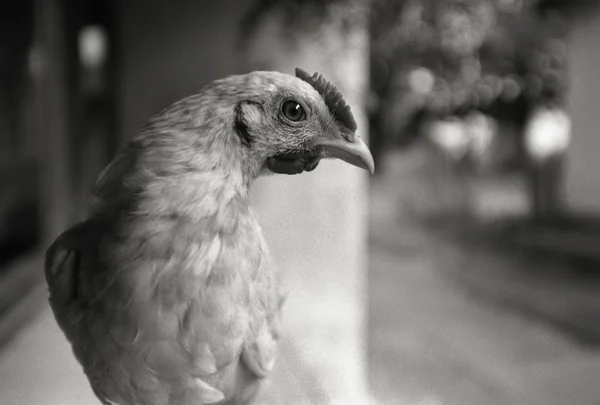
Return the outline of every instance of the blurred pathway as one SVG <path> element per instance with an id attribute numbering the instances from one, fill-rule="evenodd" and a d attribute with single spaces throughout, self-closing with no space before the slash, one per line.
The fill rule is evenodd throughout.
<path id="1" fill-rule="evenodd" d="M 595 351 L 581 346 L 548 325 L 477 297 L 455 276 L 467 262 L 486 270 L 486 260 L 464 261 L 472 252 L 457 249 L 457 245 L 417 225 L 407 223 L 400 225 L 389 209 L 394 200 L 375 183 L 373 188 L 370 253 L 370 319 L 369 336 L 371 393 L 384 404 L 449 405 L 600 405 L 600 350 Z M 475 273 L 479 269 L 467 269 Z M 500 272 L 501 267 L 494 263 Z"/>

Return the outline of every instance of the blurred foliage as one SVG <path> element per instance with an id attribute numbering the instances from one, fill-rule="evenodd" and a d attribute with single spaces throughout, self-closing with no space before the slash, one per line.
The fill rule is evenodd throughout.
<path id="1" fill-rule="evenodd" d="M 374 0 L 371 18 L 372 49 L 371 62 L 371 129 L 377 144 L 404 143 L 419 132 L 415 124 L 427 117 L 461 116 L 476 109 L 501 121 L 513 121 L 522 128 L 529 110 L 537 105 L 562 103 L 567 87 L 565 40 L 567 25 L 564 19 L 557 13 L 538 14 L 533 0 Z"/>
<path id="2" fill-rule="evenodd" d="M 357 10 L 364 0 L 255 0 L 249 9 L 241 22 L 240 29 L 241 38 L 244 39 L 255 31 L 258 26 L 267 23 L 265 17 L 274 16 L 282 21 L 284 39 L 289 42 L 293 42 L 310 34 L 317 34 L 315 29 L 328 21 L 339 18 L 345 20 L 342 29 L 350 30 L 353 24 L 359 24 L 364 20 L 359 13 L 339 13 L 340 9 L 349 8 Z"/>

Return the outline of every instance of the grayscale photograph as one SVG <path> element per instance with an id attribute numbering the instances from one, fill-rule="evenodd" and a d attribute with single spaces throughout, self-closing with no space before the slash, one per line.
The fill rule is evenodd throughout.
<path id="1" fill-rule="evenodd" d="M 600 123 L 600 25 L 600 1 L 588 0 L 9 0 L 0 3 L 0 405 L 600 405 Z"/>

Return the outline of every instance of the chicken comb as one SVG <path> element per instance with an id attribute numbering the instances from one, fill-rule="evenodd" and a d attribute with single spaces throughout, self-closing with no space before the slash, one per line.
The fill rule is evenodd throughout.
<path id="1" fill-rule="evenodd" d="M 354 132 L 357 128 L 357 125 L 350 108 L 337 88 L 320 74 L 316 73 L 311 77 L 309 73 L 297 67 L 295 70 L 296 77 L 310 84 L 322 97 L 330 112 L 337 121 L 345 127 Z"/>

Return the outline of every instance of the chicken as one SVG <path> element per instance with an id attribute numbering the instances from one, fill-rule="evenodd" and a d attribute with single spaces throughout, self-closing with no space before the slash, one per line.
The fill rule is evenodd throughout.
<path id="1" fill-rule="evenodd" d="M 297 77 L 275 72 L 257 72 L 225 78 L 209 84 L 197 94 L 181 100 L 154 117 L 101 173 L 94 190 L 90 217 L 61 234 L 46 253 L 45 272 L 50 294 L 49 300 L 57 322 L 71 344 L 95 394 L 103 404 L 136 405 L 251 404 L 262 382 L 273 368 L 280 331 L 280 310 L 284 298 L 278 271 L 273 264 L 248 197 L 250 184 L 258 177 L 272 173 L 295 174 L 315 169 L 322 158 L 338 158 L 372 172 L 375 164 L 365 143 L 355 134 L 356 126 L 351 110 L 337 89 L 320 76 L 296 70 Z"/>

